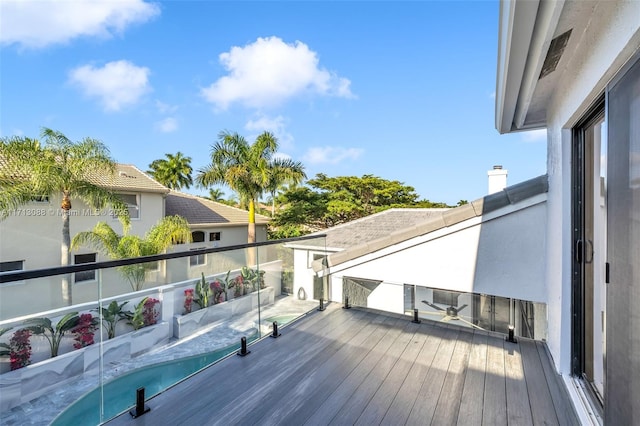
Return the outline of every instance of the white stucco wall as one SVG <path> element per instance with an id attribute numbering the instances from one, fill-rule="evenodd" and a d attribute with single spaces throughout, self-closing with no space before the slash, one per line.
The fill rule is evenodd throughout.
<path id="1" fill-rule="evenodd" d="M 549 180 L 547 223 L 546 272 L 549 323 L 555 326 L 549 328 L 548 346 L 557 368 L 561 373 L 570 373 L 571 357 L 571 254 L 572 243 L 571 226 L 571 129 L 593 103 L 604 91 L 607 84 L 640 46 L 640 1 L 623 2 L 599 2 L 582 42 L 567 66 L 568 71 L 561 76 L 547 112 L 547 124 L 548 142 L 547 165 Z"/>
<path id="2" fill-rule="evenodd" d="M 545 195 L 527 201 L 527 206 L 512 206 L 483 219 L 475 218 L 380 251 L 332 268 L 332 300 L 342 301 L 341 284 L 342 276 L 378 280 L 398 286 L 399 302 L 391 298 L 379 297 L 380 304 L 385 300 L 390 311 L 402 313 L 402 284 L 410 284 L 466 292 L 480 293 L 546 303 L 545 268 L 544 256 L 545 244 L 546 210 Z"/>

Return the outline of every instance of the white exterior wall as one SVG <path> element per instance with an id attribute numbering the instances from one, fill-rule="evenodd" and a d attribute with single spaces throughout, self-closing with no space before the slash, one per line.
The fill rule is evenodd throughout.
<path id="1" fill-rule="evenodd" d="M 592 20 L 583 40 L 568 66 L 568 70 L 559 80 L 547 113 L 548 148 L 547 165 L 549 180 L 547 223 L 546 273 L 549 324 L 555 325 L 550 327 L 547 343 L 559 373 L 569 373 L 571 362 L 571 258 L 572 246 L 571 221 L 571 129 L 595 100 L 604 92 L 606 85 L 640 45 L 640 1 L 624 2 L 602 2 L 593 14 Z"/>
<path id="2" fill-rule="evenodd" d="M 343 276 L 379 280 L 398 288 L 385 296 L 375 297 L 381 304 L 385 299 L 390 311 L 403 312 L 403 283 L 456 291 L 480 293 L 546 303 L 546 296 L 544 254 L 545 246 L 546 206 L 543 195 L 526 201 L 532 204 L 518 210 L 495 212 L 482 220 L 475 218 L 380 251 L 332 268 L 332 301 L 342 301 L 341 286 Z M 399 296 L 399 301 L 391 298 Z"/>
<path id="3" fill-rule="evenodd" d="M 0 222 L 0 261 L 11 261 L 24 260 L 24 269 L 28 270 L 59 266 L 61 261 L 62 221 L 59 197 L 54 197 L 47 203 L 31 203 L 16 210 L 14 214 Z M 164 216 L 164 198 L 162 193 L 141 193 L 140 198 L 140 218 L 131 220 L 130 235 L 143 235 Z M 71 238 L 79 232 L 91 230 L 98 222 L 105 221 L 118 233 L 122 234 L 122 227 L 120 222 L 105 211 L 97 215 L 90 214 L 90 209 L 83 203 L 77 200 L 72 200 L 72 215 L 69 220 Z M 82 248 L 76 252 L 72 252 L 72 263 L 74 254 L 96 252 L 86 248 Z M 107 260 L 99 256 L 98 260 Z"/>

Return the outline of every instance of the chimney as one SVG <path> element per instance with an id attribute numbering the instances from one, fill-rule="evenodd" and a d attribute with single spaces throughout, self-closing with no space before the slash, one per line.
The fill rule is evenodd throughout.
<path id="1" fill-rule="evenodd" d="M 492 194 L 500 191 L 507 187 L 507 180 L 508 170 L 503 169 L 501 165 L 495 165 L 492 170 L 487 172 L 488 176 L 488 194 Z"/>

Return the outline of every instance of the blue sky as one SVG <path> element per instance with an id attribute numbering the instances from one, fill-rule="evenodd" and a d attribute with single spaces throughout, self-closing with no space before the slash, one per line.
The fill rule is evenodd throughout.
<path id="1" fill-rule="evenodd" d="M 280 140 L 280 152 L 304 164 L 309 178 L 319 173 L 335 176 L 371 174 L 413 186 L 422 198 L 454 204 L 461 199 L 473 200 L 487 194 L 487 172 L 496 163 L 509 170 L 509 185 L 546 173 L 546 145 L 544 131 L 499 136 L 494 126 L 498 1 L 374 1 L 305 1 L 253 2 L 189 1 L 149 2 L 126 0 L 97 2 L 77 1 L 24 1 L 2 0 L 0 14 L 0 136 L 38 136 L 43 126 L 59 130 L 75 141 L 88 136 L 105 142 L 116 161 L 133 164 L 146 171 L 152 160 L 180 151 L 191 158 L 195 171 L 209 163 L 211 146 L 222 129 L 240 133 L 251 141 L 264 130 L 273 132 Z M 188 193 L 207 193 L 194 187 Z"/>

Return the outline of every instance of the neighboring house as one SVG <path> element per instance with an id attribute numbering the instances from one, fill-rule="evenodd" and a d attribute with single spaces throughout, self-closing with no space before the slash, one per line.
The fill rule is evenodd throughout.
<path id="1" fill-rule="evenodd" d="M 312 279 L 297 273 L 293 293 L 301 290 L 315 299 L 324 294 L 326 299 L 343 303 L 347 296 L 353 304 L 402 314 L 418 308 L 422 316 L 431 314 L 433 319 L 453 320 L 459 324 L 507 333 L 509 324 L 516 325 L 518 334 L 543 340 L 546 336 L 544 265 L 531 260 L 543 258 L 545 242 L 547 176 L 540 176 L 453 209 L 393 209 L 323 231 L 326 236 L 326 248 L 316 247 L 296 250 L 296 270 L 305 268 L 318 275 Z M 449 307 L 458 308 L 460 315 L 439 316 Z M 323 288 L 323 277 L 327 277 L 327 287 Z M 526 310 L 527 321 L 521 320 Z"/>
<path id="2" fill-rule="evenodd" d="M 62 213 L 59 195 L 54 197 L 38 199 L 10 213 L 8 217 L 0 222 L 0 271 L 31 270 L 59 266 L 61 261 L 62 223 Z M 113 176 L 105 175 L 96 178 L 96 183 L 120 194 L 128 205 L 131 222 L 130 234 L 143 235 L 164 216 L 164 198 L 169 190 L 132 165 L 117 164 L 117 171 Z M 44 308 L 63 305 L 59 278 L 53 283 L 46 283 L 42 280 L 32 280 L 12 285 L 0 302 L 0 310 L 5 311 L 16 308 L 15 300 L 28 300 L 33 309 L 37 309 L 39 304 Z M 79 200 L 71 199 L 72 207 L 70 211 L 70 232 L 71 238 L 80 231 L 90 230 L 100 221 L 105 221 L 119 233 L 122 233 L 122 225 L 109 209 L 94 211 Z M 89 271 L 72 276 L 74 304 L 86 300 L 95 300 L 98 292 L 97 284 L 99 279 L 97 272 Z M 109 259 L 90 248 L 84 247 L 71 253 L 72 264 L 89 263 Z M 120 293 L 129 284 L 114 285 Z M 34 294 L 38 294 L 38 298 L 30 297 Z"/>
<path id="3" fill-rule="evenodd" d="M 178 214 L 186 218 L 192 228 L 193 244 L 173 246 L 178 251 L 200 248 L 246 244 L 248 212 L 222 204 L 170 190 L 133 165 L 117 164 L 116 175 L 96 177 L 96 183 L 120 194 L 128 205 L 131 222 L 130 234 L 143 236 L 166 215 Z M 41 269 L 60 265 L 62 234 L 62 214 L 59 197 L 35 200 L 12 213 L 0 223 L 0 272 Z M 0 307 L 4 317 L 21 308 L 14 300 L 30 300 L 30 311 L 48 310 L 53 306 L 63 306 L 60 276 L 47 279 L 32 280 L 6 285 Z M 116 270 L 105 270 L 100 273 L 93 271 L 74 274 L 71 278 L 73 289 L 73 304 L 97 299 L 99 290 L 103 298 L 132 291 L 130 285 Z M 157 268 L 146 272 L 147 283 L 160 284 L 179 281 L 199 276 L 205 265 L 213 261 L 213 255 L 200 254 L 192 257 L 187 264 L 183 260 L 157 264 Z M 72 199 L 70 226 L 71 238 L 79 232 L 90 230 L 100 221 L 105 221 L 119 234 L 123 233 L 122 224 L 108 209 L 95 212 L 79 200 Z M 89 247 L 82 247 L 71 253 L 72 264 L 87 263 L 109 260 L 106 256 Z M 266 217 L 257 215 L 256 241 L 266 241 Z M 245 259 L 237 259 L 230 263 L 225 260 L 218 260 L 221 271 L 229 269 L 229 265 L 245 264 Z M 36 293 L 43 297 L 34 298 L 29 296 Z M 99 288 L 98 282 L 109 284 Z"/>
<path id="4" fill-rule="evenodd" d="M 542 1 L 516 0 L 501 3 L 496 101 L 496 127 L 502 133 L 546 128 L 549 187 L 546 217 L 546 239 L 542 258 L 534 259 L 543 269 L 543 295 L 548 307 L 549 329 L 547 343 L 557 369 L 563 376 L 575 404 L 586 423 L 598 419 L 612 425 L 640 424 L 640 314 L 640 122 L 640 1 Z"/>
<path id="5" fill-rule="evenodd" d="M 195 250 L 202 248 L 220 247 L 246 244 L 248 239 L 248 211 L 200 197 L 172 190 L 166 197 L 165 202 L 166 215 L 180 215 L 186 219 L 192 231 L 192 244 L 175 246 L 173 250 Z M 215 272 L 223 272 L 247 264 L 245 253 L 237 252 L 238 259 L 229 259 L 230 254 L 200 254 L 190 257 L 188 269 L 184 266 L 172 271 L 171 283 L 192 277 L 202 272 L 211 273 L 213 261 L 217 264 L 214 268 Z M 267 225 L 269 218 L 256 213 L 256 242 L 267 241 Z"/>

